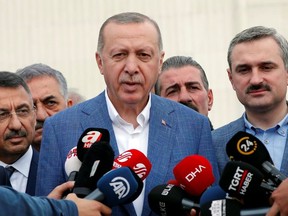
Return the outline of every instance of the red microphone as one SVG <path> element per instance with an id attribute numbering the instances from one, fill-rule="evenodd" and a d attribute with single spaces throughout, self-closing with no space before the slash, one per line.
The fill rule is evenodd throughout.
<path id="1" fill-rule="evenodd" d="M 116 169 L 122 167 L 129 167 L 138 175 L 141 180 L 143 180 L 147 177 L 150 172 L 152 165 L 148 158 L 140 151 L 136 149 L 131 149 L 124 152 L 114 159 L 113 165 L 113 169 Z"/>
<path id="2" fill-rule="evenodd" d="M 191 155 L 193 156 L 188 156 L 178 163 L 173 170 L 174 175 L 176 179 L 179 183 L 180 185 L 185 191 L 193 196 L 199 196 L 210 186 L 214 183 L 215 179 L 214 174 L 213 176 L 212 166 L 208 160 L 204 157 L 199 155 Z"/>

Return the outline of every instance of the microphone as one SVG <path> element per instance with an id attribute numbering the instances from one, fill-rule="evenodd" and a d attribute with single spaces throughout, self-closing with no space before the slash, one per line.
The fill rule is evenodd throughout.
<path id="1" fill-rule="evenodd" d="M 185 214 L 191 210 L 192 208 L 197 209 L 199 210 L 200 208 L 199 204 L 195 203 L 195 202 L 188 198 L 188 194 L 181 188 L 177 186 L 170 184 L 162 184 L 164 185 L 159 185 L 153 188 L 148 195 L 148 202 L 150 207 L 152 211 L 159 215 L 172 216 L 177 215 L 181 215 Z"/>
<path id="2" fill-rule="evenodd" d="M 219 184 L 223 190 L 227 192 L 231 196 L 243 201 L 245 205 L 251 207 L 263 206 L 269 205 L 269 198 L 275 187 L 272 186 L 263 181 L 264 177 L 262 173 L 256 168 L 247 163 L 239 161 L 231 161 L 226 164 L 219 181 Z"/>
<path id="3" fill-rule="evenodd" d="M 270 179 L 278 186 L 287 177 L 282 174 L 279 170 L 274 167 L 273 162 L 266 148 L 262 142 L 256 137 L 248 133 L 241 131 L 239 131 L 229 140 L 226 146 L 226 150 L 228 157 L 232 160 L 237 160 L 246 162 L 253 165 L 258 169 L 264 172 L 266 178 Z"/>
<path id="4" fill-rule="evenodd" d="M 208 160 L 204 157 L 199 155 L 194 155 L 190 156 L 187 156 L 174 167 L 173 171 L 175 178 L 179 184 L 181 188 L 183 188 L 185 191 L 193 196 L 199 196 L 210 186 L 214 183 L 215 179 L 214 174 L 213 176 L 212 166 Z"/>
<path id="5" fill-rule="evenodd" d="M 108 130 L 103 128 L 87 128 L 82 134 L 79 139 L 78 141 L 77 148 L 77 155 L 80 161 L 83 161 L 85 155 L 89 149 L 93 144 L 97 142 L 102 141 L 109 143 L 110 143 L 110 135 Z"/>
<path id="6" fill-rule="evenodd" d="M 82 162 L 78 159 L 77 154 L 77 147 L 73 147 L 68 153 L 66 159 L 64 167 L 65 167 L 65 171 L 68 177 L 68 181 L 75 181 L 77 177 L 78 173 L 79 170 L 82 164 Z"/>
<path id="7" fill-rule="evenodd" d="M 204 191 L 200 198 L 200 207 L 202 210 L 202 205 L 203 205 L 210 202 L 214 200 L 218 200 L 225 199 L 227 197 L 227 193 L 218 185 L 208 187 L 206 191 Z"/>
<path id="8" fill-rule="evenodd" d="M 240 210 L 242 205 L 239 201 L 232 198 L 228 196 L 228 194 L 218 185 L 214 186 L 212 186 L 205 191 L 202 195 L 200 199 L 200 203 L 201 215 L 209 216 L 228 215 L 239 215 Z"/>
<path id="9" fill-rule="evenodd" d="M 211 201 L 201 205 L 201 215 L 208 216 L 221 216 L 225 215 L 229 216 L 231 215 L 236 216 L 240 216 L 241 206 L 242 206 L 240 202 L 234 199 L 229 198 L 225 198 L 227 199 L 213 200 Z"/>
<path id="10" fill-rule="evenodd" d="M 129 203 L 135 200 L 140 194 L 143 188 L 143 183 L 139 177 L 128 167 L 120 167 L 120 168 L 112 170 L 108 172 L 100 178 L 97 184 L 97 188 L 95 190 L 85 197 L 85 199 L 101 201 L 108 206 L 112 207 L 115 206 Z"/>
<path id="11" fill-rule="evenodd" d="M 129 167 L 138 175 L 141 180 L 143 180 L 147 177 L 151 170 L 152 165 L 146 156 L 140 151 L 136 149 L 131 149 L 126 151 L 121 154 L 114 160 L 113 165 L 113 169 L 114 169 L 122 167 Z"/>
<path id="12" fill-rule="evenodd" d="M 92 145 L 89 149 L 85 155 L 77 177 L 74 186 L 73 191 L 78 197 L 82 198 L 87 195 L 93 190 L 95 189 L 98 181 L 105 173 L 111 170 L 113 164 L 114 156 L 114 152 L 110 144 L 105 141 L 101 141 Z"/>

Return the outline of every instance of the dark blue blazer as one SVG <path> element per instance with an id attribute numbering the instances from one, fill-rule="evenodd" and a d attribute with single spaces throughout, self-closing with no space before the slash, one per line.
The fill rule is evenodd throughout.
<path id="1" fill-rule="evenodd" d="M 229 160 L 229 159 L 226 153 L 226 145 L 229 140 L 239 131 L 245 131 L 245 127 L 244 118 L 242 115 L 242 117 L 232 122 L 213 131 L 212 130 L 212 134 L 213 144 L 216 151 L 217 161 L 220 173 L 222 173 L 223 170 L 226 164 Z M 285 147 L 283 158 L 280 171 L 287 176 L 288 176 L 288 138 L 287 136 Z"/>
<path id="2" fill-rule="evenodd" d="M 28 176 L 28 178 L 26 190 L 25 192 L 30 195 L 33 196 L 35 195 L 36 181 L 37 172 L 39 157 L 39 152 L 33 148 L 32 147 L 33 151 L 30 168 Z M 6 169 L 4 167 L 3 170 L 1 165 L 0 168 L 0 185 L 10 185 L 9 179 L 6 179 L 4 182 L 4 176 L 2 175 L 6 175 L 5 171 L 2 171 Z"/>
<path id="3" fill-rule="evenodd" d="M 215 153 L 213 148 L 211 136 L 211 129 L 209 123 L 208 118 L 178 103 L 152 94 L 151 103 L 149 127 L 148 148 L 148 158 L 152 164 L 152 169 L 149 175 L 146 179 L 145 196 L 142 215 L 152 215 L 148 202 L 147 195 L 155 186 L 166 183 L 173 178 L 173 168 L 186 156 L 196 154 L 202 155 L 209 160 L 214 168 L 214 174 L 218 181 L 219 175 L 217 168 Z M 104 91 L 99 96 L 64 110 L 50 117 L 45 121 L 39 161 L 36 191 L 36 195 L 46 195 L 56 186 L 67 180 L 67 176 L 64 169 L 65 160 L 69 150 L 76 146 L 79 139 L 84 130 L 91 127 L 108 129 L 110 133 L 110 143 L 117 157 L 119 153 L 111 120 L 108 113 Z M 135 215 L 135 211 L 132 204 L 113 208 L 113 215 Z"/>
<path id="4" fill-rule="evenodd" d="M 33 148 L 33 153 L 31 163 L 29 172 L 27 185 L 26 189 L 26 193 L 32 196 L 36 195 L 35 194 L 36 182 L 37 171 L 38 167 L 39 156 L 39 152 Z"/>

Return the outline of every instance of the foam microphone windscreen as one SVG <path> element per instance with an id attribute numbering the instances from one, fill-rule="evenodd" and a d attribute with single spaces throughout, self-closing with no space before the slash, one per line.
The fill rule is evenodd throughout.
<path id="1" fill-rule="evenodd" d="M 108 130 L 103 128 L 87 128 L 82 134 L 79 139 L 78 141 L 77 148 L 77 155 L 80 161 L 83 161 L 85 155 L 89 149 L 93 144 L 97 142 L 102 141 L 109 143 L 110 143 L 110 135 Z"/>
<path id="2" fill-rule="evenodd" d="M 77 154 L 77 147 L 73 147 L 68 153 L 66 159 L 64 167 L 65 167 L 65 171 L 68 177 L 68 181 L 74 181 L 76 178 L 79 170 L 82 164 L 82 162 L 78 159 Z"/>
<path id="3" fill-rule="evenodd" d="M 230 196 L 235 197 L 240 199 L 244 199 L 252 195 L 258 194 L 261 188 L 261 184 L 263 181 L 263 174 L 256 168 L 247 163 L 239 161 L 231 161 L 226 164 L 219 181 L 219 184 L 223 190 L 227 192 Z"/>
<path id="4" fill-rule="evenodd" d="M 194 155 L 190 156 L 187 156 L 174 167 L 173 171 L 175 178 L 179 183 L 180 185 L 185 191 L 193 196 L 199 196 L 210 186 L 214 183 L 215 179 L 213 172 L 212 166 L 208 160 L 204 157 L 199 155 Z"/>
<path id="5" fill-rule="evenodd" d="M 91 191 L 95 189 L 98 181 L 104 174 L 112 169 L 113 162 L 114 158 L 114 152 L 110 144 L 104 141 L 101 141 L 96 144 L 92 145 L 88 151 L 85 155 L 77 177 L 74 185 L 73 192 L 77 194 L 79 197 L 83 197 L 90 193 Z"/>
<path id="6" fill-rule="evenodd" d="M 273 162 L 268 151 L 261 141 L 256 137 L 248 133 L 241 131 L 239 131 L 229 140 L 226 146 L 226 150 L 227 154 L 230 159 L 230 160 L 243 161 L 252 165 L 260 170 L 262 169 L 262 166 L 263 162 L 268 161 L 272 164 L 273 164 Z"/>
<path id="7" fill-rule="evenodd" d="M 227 197 L 227 193 L 218 185 L 217 185 L 209 187 L 206 191 L 205 190 L 201 196 L 200 201 L 200 207 L 205 204 L 208 203 L 212 202 L 214 200 L 218 200 L 225 199 Z"/>
<path id="8" fill-rule="evenodd" d="M 149 192 L 148 197 L 148 202 L 150 207 L 152 211 L 159 215 L 164 215 L 168 216 L 181 215 L 187 214 L 192 208 L 197 209 L 199 209 L 199 205 L 189 198 L 188 194 L 181 188 L 177 186 L 170 184 L 162 184 L 164 185 L 159 185 L 155 187 Z"/>
<path id="9" fill-rule="evenodd" d="M 143 180 L 147 177 L 150 172 L 152 166 L 151 163 L 145 155 L 140 151 L 136 149 L 131 149 L 126 151 L 121 154 L 116 158 L 115 159 L 113 163 L 113 168 L 115 169 L 121 167 L 129 167 Z"/>
<path id="10" fill-rule="evenodd" d="M 128 167 L 120 167 L 122 168 L 112 170 L 107 173 L 100 178 L 97 184 L 97 188 L 91 193 L 84 198 L 87 199 L 100 201 L 105 204 L 111 207 L 119 205 L 127 204 L 135 200 L 140 194 L 143 188 L 143 183 L 137 175 Z"/>

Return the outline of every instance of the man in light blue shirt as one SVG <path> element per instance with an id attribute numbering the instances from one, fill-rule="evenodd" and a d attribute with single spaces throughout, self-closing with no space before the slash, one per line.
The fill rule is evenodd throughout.
<path id="1" fill-rule="evenodd" d="M 239 101 L 243 104 L 245 111 L 242 117 L 212 132 L 213 143 L 216 150 L 218 164 L 221 173 L 229 159 L 226 153 L 226 145 L 233 135 L 239 131 L 245 131 L 259 138 L 265 145 L 275 165 L 282 173 L 288 176 L 288 171 L 287 118 L 287 105 L 286 98 L 288 78 L 288 41 L 274 29 L 261 26 L 255 26 L 241 32 L 234 37 L 231 42 L 228 51 L 228 61 L 229 67 L 227 70 L 229 79 L 236 94 Z M 281 212 L 288 211 L 288 198 L 286 204 L 278 207 L 275 212 Z M 274 203 L 279 203 L 277 199 L 274 199 Z"/>

